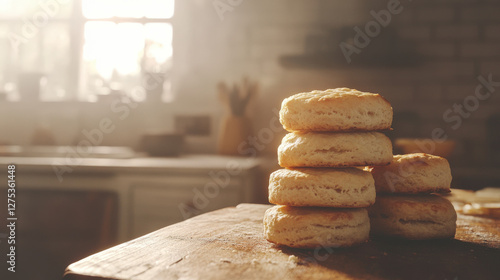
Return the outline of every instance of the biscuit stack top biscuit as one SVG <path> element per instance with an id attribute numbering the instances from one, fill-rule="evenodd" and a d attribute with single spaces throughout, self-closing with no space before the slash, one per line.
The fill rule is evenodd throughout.
<path id="1" fill-rule="evenodd" d="M 371 218 L 372 234 L 381 235 L 410 239 L 423 239 L 450 238 L 455 236 L 457 215 L 451 203 L 446 199 L 434 193 L 449 193 L 452 178 L 451 171 L 448 161 L 442 157 L 421 153 L 414 154 L 395 155 L 390 165 L 370 168 L 374 178 L 377 194 L 377 201 L 370 209 L 369 213 Z"/>
<path id="2" fill-rule="evenodd" d="M 295 94 L 284 100 L 280 112 L 280 121 L 289 133 L 283 139 L 278 149 L 278 159 L 280 166 L 285 168 L 271 173 L 269 187 L 269 202 L 280 205 L 269 209 L 264 217 L 265 235 L 269 241 L 293 247 L 346 246 L 366 241 L 369 235 L 369 222 L 366 208 L 375 202 L 375 189 L 374 180 L 370 172 L 355 167 L 386 165 L 392 161 L 392 145 L 390 139 L 377 130 L 390 129 L 392 122 L 392 107 L 381 95 L 345 88 Z M 327 219 L 321 219 L 326 216 L 331 216 Z"/>

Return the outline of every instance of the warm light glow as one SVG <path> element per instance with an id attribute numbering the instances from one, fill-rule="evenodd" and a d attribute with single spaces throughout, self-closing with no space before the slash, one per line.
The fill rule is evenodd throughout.
<path id="1" fill-rule="evenodd" d="M 90 21 L 85 24 L 85 42 L 83 52 L 83 56 L 88 72 L 97 74 L 106 80 L 110 80 L 114 71 L 121 75 L 138 75 L 141 71 L 160 72 L 170 64 L 172 56 L 172 26 L 168 23 L 116 23 L 105 21 Z M 174 11 L 174 0 L 148 0 L 144 1 L 130 0 L 125 1 L 113 0 L 82 0 L 83 15 L 87 18 L 99 18 L 122 17 L 140 18 L 144 17 L 151 18 L 171 18 Z"/>
<path id="2" fill-rule="evenodd" d="M 173 53 L 172 42 L 172 26 L 169 24 L 154 23 L 150 23 L 145 25 L 145 35 L 147 42 L 149 45 L 148 51 L 145 55 L 146 57 L 154 59 L 156 64 L 160 65 L 166 63 L 168 63 L 171 58 Z"/>
<path id="3" fill-rule="evenodd" d="M 141 71 L 140 64 L 142 56 L 145 55 L 145 67 L 155 68 L 155 65 L 161 65 L 170 62 L 172 55 L 172 28 L 170 24 L 166 23 L 151 23 L 144 25 L 137 23 L 123 23 L 117 24 L 110 22 L 95 21 L 86 23 L 85 28 L 85 43 L 83 53 L 83 57 L 84 61 L 89 62 L 94 66 L 97 73 L 105 79 L 109 80 L 114 70 L 119 74 L 124 75 L 138 74 Z M 145 47 L 147 52 L 143 54 Z"/>
<path id="4" fill-rule="evenodd" d="M 110 79 L 114 69 L 120 74 L 134 74 L 139 72 L 138 58 L 142 53 L 144 46 L 144 38 L 143 25 L 136 23 L 123 23 L 117 24 L 110 22 L 89 22 L 85 24 L 85 43 L 83 53 L 83 57 L 85 61 L 93 61 L 95 64 L 95 68 L 99 75 L 106 79 Z"/>
<path id="5" fill-rule="evenodd" d="M 120 17 L 143 18 L 141 17 L 152 18 L 171 18 L 174 13 L 174 0 L 99 0 L 82 0 L 82 9 L 84 17 L 91 19 L 101 18 Z"/>

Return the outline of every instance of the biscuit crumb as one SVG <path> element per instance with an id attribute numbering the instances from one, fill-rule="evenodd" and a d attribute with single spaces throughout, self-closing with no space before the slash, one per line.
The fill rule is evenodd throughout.
<path id="1" fill-rule="evenodd" d="M 288 259 L 288 264 L 292 267 L 296 267 L 300 260 L 297 256 L 293 255 L 290 255 Z"/>

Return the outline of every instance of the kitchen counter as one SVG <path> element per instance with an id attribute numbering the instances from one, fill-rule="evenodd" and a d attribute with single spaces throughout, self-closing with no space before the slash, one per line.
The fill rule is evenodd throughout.
<path id="1" fill-rule="evenodd" d="M 269 205 L 241 204 L 236 207 L 227 208 L 201 215 L 159 230 L 88 257 L 68 266 L 64 278 L 68 280 L 91 279 L 349 279 L 497 279 L 500 274 L 498 263 L 500 256 L 500 220 L 458 215 L 457 232 L 455 239 L 444 240 L 413 241 L 389 239 L 376 239 L 356 247 L 315 250 L 300 250 L 277 246 L 266 241 L 262 235 L 262 217 Z"/>
<path id="2" fill-rule="evenodd" d="M 55 195 L 71 192 L 88 193 L 111 193 L 117 196 L 117 241 L 123 242 L 142 235 L 153 230 L 184 220 L 192 216 L 244 202 L 259 202 L 266 198 L 267 185 L 261 184 L 264 180 L 261 170 L 262 164 L 266 163 L 267 159 L 210 155 L 185 155 L 177 157 L 147 157 L 137 155 L 131 158 L 104 158 L 38 157 L 0 157 L 0 179 L 7 181 L 7 165 L 16 164 L 16 183 L 20 191 L 35 192 L 49 192 Z M 2 184 L 0 190 L 8 185 Z"/>
<path id="3" fill-rule="evenodd" d="M 185 155 L 177 157 L 146 157 L 142 156 L 130 158 L 98 158 L 84 157 L 80 158 L 69 155 L 66 157 L 0 157 L 0 166 L 5 166 L 9 164 L 15 164 L 22 167 L 24 171 L 42 172 L 49 171 L 53 172 L 54 167 L 69 167 L 72 171 L 79 172 L 94 172 L 98 173 L 109 172 L 117 172 L 134 173 L 167 171 L 176 172 L 181 172 L 184 170 L 204 170 L 223 169 L 230 168 L 249 169 L 257 167 L 260 161 L 258 158 L 242 157 L 236 157 L 213 155 Z"/>

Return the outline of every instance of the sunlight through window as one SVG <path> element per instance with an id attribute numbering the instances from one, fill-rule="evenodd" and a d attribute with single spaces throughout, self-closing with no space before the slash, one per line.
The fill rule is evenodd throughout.
<path id="1" fill-rule="evenodd" d="M 94 65 L 93 69 L 102 77 L 106 79 L 110 79 L 114 70 L 121 75 L 139 74 L 140 70 L 140 65 L 138 64 L 144 48 L 144 26 L 137 23 L 124 23 L 116 24 L 112 22 L 97 22 L 87 22 L 85 25 L 85 43 L 83 51 L 84 60 Z"/>
<path id="2" fill-rule="evenodd" d="M 167 19 L 172 17 L 174 13 L 174 0 L 124 0 L 82 0 L 82 8 L 84 17 L 92 19 L 118 17 L 129 18 L 162 18 Z"/>
<path id="3" fill-rule="evenodd" d="M 175 0 L 77 0 L 55 1 L 23 0 L 0 0 L 0 42 L 0 62 L 0 91 L 4 92 L 8 100 L 27 100 L 58 101 L 69 100 L 92 101 L 132 96 L 133 89 L 139 87 L 145 88 L 145 81 L 154 77 L 156 82 L 162 85 L 154 90 L 145 90 L 147 97 L 154 96 L 167 100 L 173 64 L 173 32 L 172 19 L 174 15 Z M 39 27 L 32 23 L 34 20 L 42 22 Z"/>
<path id="4" fill-rule="evenodd" d="M 83 67 L 84 80 L 82 93 L 84 98 L 96 93 L 101 95 L 108 93 L 112 83 L 114 88 L 126 89 L 140 84 L 145 75 L 161 76 L 163 80 L 168 81 L 167 72 L 171 69 L 173 52 L 172 41 L 173 33 L 172 26 L 169 20 L 174 14 L 174 1 L 156 0 L 139 1 L 133 0 L 122 1 L 112 0 L 99 1 L 91 0 L 82 0 L 82 6 L 83 16 L 88 19 L 84 26 Z"/>

